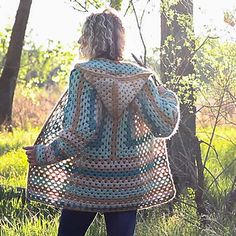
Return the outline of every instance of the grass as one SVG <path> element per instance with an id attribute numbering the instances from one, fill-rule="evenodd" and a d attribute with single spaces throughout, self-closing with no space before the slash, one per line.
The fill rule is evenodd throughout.
<path id="1" fill-rule="evenodd" d="M 234 188 L 234 182 L 236 170 L 236 132 L 235 128 L 222 126 L 217 128 L 215 135 L 212 142 L 212 148 L 211 148 L 208 156 L 206 157 L 208 145 L 202 144 L 202 152 L 203 162 L 207 158 L 206 165 L 208 171 L 205 171 L 205 176 L 207 184 L 207 189 L 209 189 L 207 196 L 210 204 L 219 207 L 223 204 L 222 200 L 226 197 L 227 193 Z M 211 133 L 213 129 L 209 128 L 200 129 L 198 135 L 200 139 L 209 143 Z"/>
<path id="2" fill-rule="evenodd" d="M 37 136 L 39 132 L 38 127 L 33 129 L 27 130 L 16 129 L 13 133 L 6 134 L 8 133 L 0 133 L 0 184 L 3 185 L 16 186 L 21 187 L 25 187 L 26 183 L 26 179 L 27 169 L 28 166 L 26 157 L 22 148 L 23 146 L 32 145 Z"/>
<path id="3" fill-rule="evenodd" d="M 138 214 L 136 232 L 136 236 L 222 236 L 230 236 L 236 235 L 236 224 L 235 213 L 229 214 L 224 210 L 224 197 L 232 186 L 232 180 L 235 176 L 236 170 L 236 164 L 231 164 L 235 158 L 236 148 L 234 141 L 236 138 L 236 131 L 229 127 L 219 127 L 213 140 L 212 146 L 217 150 L 218 157 L 215 151 L 210 150 L 206 165 L 213 176 L 219 176 L 216 181 L 211 184 L 214 178 L 206 171 L 206 187 L 211 186 L 206 196 L 208 203 L 214 211 L 209 214 L 210 225 L 203 229 L 199 226 L 199 220 L 195 208 L 180 202 L 176 202 L 173 206 L 173 213 L 168 211 L 166 206 L 160 208 L 143 211 Z M 0 133 L 0 232 L 0 236 L 52 236 L 56 235 L 60 211 L 61 210 L 35 202 L 27 202 L 24 196 L 24 187 L 26 187 L 26 179 L 28 166 L 22 146 L 33 144 L 36 137 L 39 132 L 38 128 L 26 130 L 16 129 L 12 134 Z M 98 215 L 95 221 L 90 228 L 86 236 L 105 236 L 105 227 L 103 215 Z M 209 135 L 211 132 L 211 128 L 198 129 L 198 136 L 204 141 L 209 142 Z M 207 151 L 207 145 L 202 145 L 202 155 L 204 159 Z M 185 200 L 195 205 L 194 201 L 186 196 Z M 226 170 L 223 169 L 228 166 Z"/>
<path id="4" fill-rule="evenodd" d="M 23 129 L 30 129 L 33 127 L 43 126 L 42 125 L 52 109 L 55 105 L 60 97 L 64 89 L 60 88 L 60 86 L 53 86 L 47 89 L 42 89 L 35 87 L 30 88 L 26 88 L 22 85 L 18 85 L 16 89 L 14 97 L 15 97 L 13 109 L 13 116 L 14 126 L 19 127 Z"/>

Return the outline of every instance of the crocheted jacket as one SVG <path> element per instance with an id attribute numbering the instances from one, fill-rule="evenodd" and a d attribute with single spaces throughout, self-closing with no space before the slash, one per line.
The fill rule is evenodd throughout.
<path id="1" fill-rule="evenodd" d="M 167 202 L 175 197 L 175 189 L 168 162 L 165 139 L 171 137 L 177 128 L 179 120 L 179 106 L 176 95 L 171 90 L 159 91 L 156 85 L 151 72 L 134 64 L 103 59 L 94 59 L 87 62 L 76 65 L 70 76 L 68 92 L 61 98 L 45 125 L 36 143 L 36 153 L 37 165 L 30 167 L 28 179 L 28 198 L 57 206 L 76 210 L 97 212 L 122 211 L 147 208 Z"/>

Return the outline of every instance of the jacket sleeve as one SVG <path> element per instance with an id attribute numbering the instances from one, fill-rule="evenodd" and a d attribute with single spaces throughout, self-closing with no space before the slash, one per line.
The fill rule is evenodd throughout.
<path id="1" fill-rule="evenodd" d="M 97 130 L 100 117 L 100 113 L 101 105 L 99 101 L 96 96 L 96 92 L 85 79 L 81 75 L 80 69 L 76 69 L 71 72 L 69 81 L 68 98 L 67 104 L 64 108 L 64 113 L 63 128 L 56 139 L 48 145 L 36 145 L 36 161 L 38 165 L 43 165 L 55 163 L 61 161 L 70 157 L 75 157 L 79 155 L 85 145 L 96 136 L 96 132 Z"/>
<path id="2" fill-rule="evenodd" d="M 144 120 L 147 126 L 148 126 L 155 137 L 168 138 L 175 133 L 178 127 L 180 114 L 179 105 L 178 99 L 174 92 L 171 91 L 162 87 L 162 89 L 158 89 L 159 87 L 154 84 L 153 80 L 149 78 L 147 82 L 143 87 L 139 94 L 137 96 L 134 101 L 135 106 L 139 114 Z"/>

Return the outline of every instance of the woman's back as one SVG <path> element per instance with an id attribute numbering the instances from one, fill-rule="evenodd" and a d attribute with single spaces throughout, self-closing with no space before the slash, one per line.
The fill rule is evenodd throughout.
<path id="1" fill-rule="evenodd" d="M 88 17 L 83 27 L 82 34 L 79 40 L 81 54 L 89 61 L 76 65 L 70 74 L 68 91 L 62 97 L 48 119 L 37 140 L 35 146 L 25 148 L 30 164 L 27 193 L 29 198 L 60 207 L 63 207 L 58 234 L 63 236 L 84 235 L 97 212 L 104 212 L 108 235 L 117 236 L 132 236 L 134 231 L 137 210 L 155 206 L 171 200 L 175 195 L 175 190 L 168 163 L 165 140 L 175 133 L 179 120 L 179 105 L 175 94 L 161 86 L 157 86 L 154 75 L 149 70 L 130 63 L 122 62 L 125 39 L 125 30 L 119 17 L 108 10 L 101 13 L 92 14 Z"/>
<path id="2" fill-rule="evenodd" d="M 68 100 L 64 109 L 63 126 L 59 136 L 63 139 L 54 144 L 54 152 L 47 151 L 44 146 L 38 146 L 38 152 L 43 154 L 38 156 L 38 162 L 44 165 L 61 161 L 59 165 L 50 166 L 49 176 L 44 177 L 47 171 L 41 171 L 38 177 L 34 179 L 29 187 L 29 194 L 33 199 L 41 200 L 42 193 L 52 204 L 80 210 L 93 211 L 115 211 L 147 208 L 170 200 L 175 196 L 175 191 L 169 168 L 164 138 L 172 134 L 178 121 L 178 105 L 174 94 L 166 90 L 165 94 L 159 95 L 157 90 L 153 90 L 154 84 L 148 70 L 130 63 L 118 62 L 105 59 L 94 59 L 82 64 L 78 64 L 72 72 L 70 78 L 70 88 Z M 59 173 L 56 182 L 52 177 L 55 173 Z M 55 189 L 44 188 L 54 184 Z M 73 156 L 69 160 L 62 162 L 69 156 Z M 39 180 L 44 182 L 44 185 L 39 185 Z M 55 195 L 56 186 L 58 186 L 59 190 Z M 64 153 L 64 155 L 53 155 L 56 153 Z M 53 194 L 57 197 L 51 198 Z M 47 166 L 41 168 L 48 168 Z"/>

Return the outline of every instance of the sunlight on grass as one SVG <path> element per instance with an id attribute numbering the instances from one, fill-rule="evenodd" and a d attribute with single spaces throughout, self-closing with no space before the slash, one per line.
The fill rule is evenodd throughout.
<path id="1" fill-rule="evenodd" d="M 23 147 L 25 145 L 32 145 L 36 138 L 39 132 L 39 128 L 31 128 L 33 129 L 26 130 L 18 129 L 14 129 L 14 132 L 12 133 L 7 133 L 3 132 L 2 134 L 0 131 L 0 156 L 5 153 L 12 150 L 16 150 Z"/>
<path id="2" fill-rule="evenodd" d="M 38 235 L 47 236 L 52 236 L 56 235 L 58 224 L 58 216 L 53 219 L 49 220 L 45 218 L 39 218 L 41 219 L 35 218 L 36 219 L 29 218 L 20 224 L 18 220 L 16 219 L 10 222 L 5 219 L 5 222 L 1 224 L 1 220 L 0 223 L 1 227 L 0 231 L 0 235 L 13 236 L 40 236 Z"/>
<path id="3" fill-rule="evenodd" d="M 229 127 L 217 127 L 215 135 L 213 139 L 212 146 L 210 150 L 209 155 L 207 159 L 206 166 L 209 171 L 205 171 L 205 178 L 207 182 L 211 192 L 211 196 L 214 197 L 214 200 L 220 202 L 222 198 L 224 198 L 229 190 L 231 190 L 235 176 L 236 170 L 236 132 L 235 128 Z M 198 132 L 198 137 L 202 140 L 208 143 L 210 142 L 210 136 L 212 132 L 212 128 L 208 127 L 209 128 L 199 129 Z M 205 144 L 201 144 L 203 162 L 205 160 L 208 147 L 209 146 Z M 214 177 L 213 179 L 212 174 Z"/>
<path id="4" fill-rule="evenodd" d="M 17 129 L 12 133 L 0 133 L 0 184 L 3 185 L 16 186 L 21 187 L 25 187 L 26 183 L 26 178 L 28 165 L 25 153 L 22 148 L 23 146 L 32 145 L 34 142 L 39 132 L 39 128 L 34 128 L 36 129 L 31 129 L 26 131 Z"/>
<path id="5" fill-rule="evenodd" d="M 1 174 L 0 178 L 0 183 L 3 185 L 26 187 L 26 179 L 28 164 L 26 158 L 25 152 L 22 150 L 18 150 L 20 151 L 12 151 L 4 155 L 0 160 L 1 161 L 0 168 L 0 174 Z"/>

